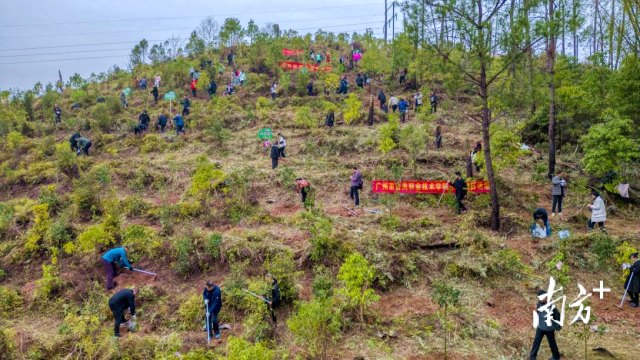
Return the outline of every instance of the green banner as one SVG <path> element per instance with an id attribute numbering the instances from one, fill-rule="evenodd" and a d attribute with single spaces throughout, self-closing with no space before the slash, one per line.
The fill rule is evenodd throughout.
<path id="1" fill-rule="evenodd" d="M 129 96 L 131 94 L 132 90 L 131 88 L 125 88 L 124 87 L 123 92 L 125 95 L 125 96 Z"/>
<path id="2" fill-rule="evenodd" d="M 263 139 L 267 138 L 270 139 L 273 137 L 272 130 L 269 128 L 264 128 L 259 131 L 259 139 Z"/>
<path id="3" fill-rule="evenodd" d="M 163 99 L 166 100 L 175 100 L 177 97 L 175 92 L 173 91 L 168 91 L 168 92 L 164 94 Z"/>

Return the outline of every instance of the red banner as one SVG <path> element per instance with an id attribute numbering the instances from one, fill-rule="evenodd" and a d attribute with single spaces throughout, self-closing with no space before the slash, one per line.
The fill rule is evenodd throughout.
<path id="1" fill-rule="evenodd" d="M 374 180 L 372 183 L 372 193 L 421 193 L 428 194 L 455 193 L 455 189 L 450 184 L 447 188 L 448 181 L 397 181 Z M 487 180 L 469 180 L 467 183 L 468 192 L 473 193 L 488 193 L 490 188 Z"/>
<path id="2" fill-rule="evenodd" d="M 282 54 L 285 56 L 291 56 L 302 55 L 304 54 L 304 50 L 296 50 L 286 49 L 282 49 Z"/>
<path id="3" fill-rule="evenodd" d="M 287 69 L 299 70 L 305 68 L 307 68 L 309 71 L 316 72 L 320 71 L 325 72 L 331 71 L 332 67 L 330 66 L 321 66 L 310 64 L 306 64 L 294 62 L 290 62 L 284 61 L 280 63 L 280 67 Z"/>

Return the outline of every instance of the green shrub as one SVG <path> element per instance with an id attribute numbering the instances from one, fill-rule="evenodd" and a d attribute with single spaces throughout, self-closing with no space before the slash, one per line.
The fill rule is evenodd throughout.
<path id="1" fill-rule="evenodd" d="M 307 106 L 304 106 L 297 109 L 295 115 L 295 123 L 297 127 L 304 128 L 312 128 L 317 127 L 317 121 L 312 112 L 311 108 Z"/>
<path id="2" fill-rule="evenodd" d="M 614 254 L 618 245 L 618 239 L 612 237 L 606 234 L 598 232 L 594 232 L 590 237 L 592 241 L 591 252 L 597 256 L 598 266 L 600 269 L 604 269 L 608 265 L 612 265 L 614 258 Z"/>
<path id="3" fill-rule="evenodd" d="M 293 253 L 287 248 L 282 251 L 274 255 L 268 256 L 264 264 L 265 270 L 277 279 L 280 290 L 282 302 L 285 303 L 291 302 L 297 298 L 297 291 L 295 285 L 300 272 L 296 271 L 296 264 Z"/>
<path id="4" fill-rule="evenodd" d="M 220 248 L 222 244 L 223 239 L 221 234 L 217 232 L 213 232 L 208 238 L 205 243 L 204 249 L 204 253 L 209 256 L 210 256 L 212 260 L 218 260 L 220 257 Z"/>
<path id="5" fill-rule="evenodd" d="M 43 264 L 42 267 L 43 273 L 42 278 L 36 281 L 35 298 L 41 300 L 45 300 L 51 298 L 56 294 L 62 289 L 62 282 L 59 276 L 59 271 L 55 265 L 49 265 Z"/>
<path id="6" fill-rule="evenodd" d="M 233 360 L 270 360 L 273 358 L 274 352 L 261 343 L 252 344 L 241 338 L 230 336 L 227 342 L 226 350 L 227 354 L 226 359 Z"/>
<path id="7" fill-rule="evenodd" d="M 174 252 L 176 256 L 176 260 L 174 264 L 174 269 L 179 277 L 186 279 L 190 275 L 196 271 L 197 262 L 195 256 L 195 252 L 196 250 L 191 240 L 183 237 L 177 240 L 174 245 Z"/>
<path id="8" fill-rule="evenodd" d="M 8 134 L 6 138 L 6 142 L 5 149 L 9 151 L 15 151 L 19 149 L 24 148 L 27 144 L 27 138 L 24 137 L 21 133 L 14 131 Z"/>
<path id="9" fill-rule="evenodd" d="M 357 310 L 360 321 L 364 321 L 364 311 L 374 302 L 378 301 L 379 297 L 372 288 L 370 288 L 375 277 L 375 270 L 362 255 L 358 253 L 354 253 L 349 256 L 339 270 L 338 279 L 343 282 L 343 287 L 337 290 L 337 295 L 344 300 L 349 309 Z"/>
<path id="10" fill-rule="evenodd" d="M 307 212 L 300 215 L 305 222 L 303 227 L 311 232 L 311 236 L 308 241 L 310 242 L 311 246 L 309 257 L 314 261 L 321 261 L 334 259 L 337 253 L 339 246 L 339 241 L 334 232 L 334 227 L 330 219 L 324 216 L 309 212 Z"/>
<path id="11" fill-rule="evenodd" d="M 312 288 L 312 293 L 315 298 L 322 299 L 326 299 L 330 298 L 333 294 L 333 277 L 331 273 L 328 269 L 323 266 L 319 266 L 314 269 L 314 278 Z"/>
<path id="12" fill-rule="evenodd" d="M 106 103 L 99 103 L 92 108 L 91 113 L 91 117 L 96 125 L 101 131 L 105 132 L 109 132 L 112 127 L 113 127 L 114 123 L 111 114 L 109 113 L 109 109 Z M 120 107 L 120 104 L 117 105 Z"/>
<path id="13" fill-rule="evenodd" d="M 0 286 L 0 314 L 4 317 L 8 317 L 12 314 L 15 315 L 22 306 L 24 301 L 23 299 L 17 291 L 7 287 Z"/>
<path id="14" fill-rule="evenodd" d="M 295 343 L 302 345 L 306 348 L 307 353 L 313 357 L 319 356 L 324 359 L 327 358 L 328 347 L 340 337 L 340 325 L 341 317 L 339 313 L 335 311 L 330 299 L 324 300 L 313 300 L 309 302 L 301 302 L 297 304 L 297 311 L 292 317 L 287 320 L 287 325 L 294 336 Z"/>
<path id="15" fill-rule="evenodd" d="M 4 328 L 0 327 L 0 353 L 8 359 L 14 358 L 18 358 L 18 347 L 14 340 L 13 340 L 16 335 L 15 331 L 9 328 Z"/>
<path id="16" fill-rule="evenodd" d="M 63 173 L 69 177 L 74 178 L 78 176 L 78 168 L 76 163 L 77 159 L 76 155 L 70 148 L 68 144 L 57 144 L 55 152 L 55 161 L 56 167 L 59 172 Z"/>
<path id="17" fill-rule="evenodd" d="M 358 95 L 352 91 L 345 101 L 345 108 L 343 113 L 345 124 L 348 125 L 352 122 L 359 120 L 362 117 L 363 113 L 362 107 L 362 103 L 359 99 Z"/>
<path id="18" fill-rule="evenodd" d="M 199 330 L 203 324 L 204 303 L 203 302 L 202 297 L 197 294 L 193 294 L 185 300 L 181 302 L 178 310 L 180 330 Z"/>
<path id="19" fill-rule="evenodd" d="M 110 233 L 105 230 L 102 224 L 90 226 L 83 232 L 78 236 L 77 241 L 79 250 L 87 252 L 100 251 L 103 249 L 108 248 L 113 246 L 115 242 L 114 236 Z"/>
<path id="20" fill-rule="evenodd" d="M 95 214 L 100 214 L 100 195 L 103 190 L 100 184 L 96 179 L 89 175 L 86 174 L 78 180 L 74 180 L 74 186 L 72 194 L 72 198 L 77 217 L 82 220 L 88 220 Z"/>

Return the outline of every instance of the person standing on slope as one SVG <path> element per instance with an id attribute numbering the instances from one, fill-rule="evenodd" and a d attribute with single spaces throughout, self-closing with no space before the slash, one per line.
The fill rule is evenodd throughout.
<path id="1" fill-rule="evenodd" d="M 127 259 L 127 253 L 129 249 L 128 245 L 123 247 L 113 248 L 105 253 L 101 258 L 101 262 L 104 267 L 106 278 L 106 287 L 108 291 L 112 289 L 118 284 L 113 282 L 113 278 L 118 276 L 118 270 L 116 266 L 116 262 L 120 268 L 128 268 L 129 270 L 133 270 L 133 268 Z"/>
<path id="2" fill-rule="evenodd" d="M 458 209 L 457 210 L 457 215 L 459 215 L 464 211 L 468 210 L 462 202 L 466 196 L 467 190 L 467 184 L 465 179 L 464 179 L 459 171 L 455 172 L 456 178 L 453 182 L 448 183 L 455 188 L 456 194 L 456 200 Z"/>

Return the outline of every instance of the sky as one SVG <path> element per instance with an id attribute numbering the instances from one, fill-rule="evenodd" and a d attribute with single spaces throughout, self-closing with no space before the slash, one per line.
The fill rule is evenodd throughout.
<path id="1" fill-rule="evenodd" d="M 134 45 L 144 38 L 152 45 L 176 34 L 186 39 L 204 17 L 212 15 L 221 25 L 228 16 L 238 18 L 244 27 L 252 18 L 260 28 L 267 23 L 279 23 L 281 29 L 294 29 L 303 34 L 308 32 L 313 33 L 319 28 L 334 32 L 363 32 L 368 28 L 374 29 L 374 35 L 382 37 L 384 22 L 384 0 L 326 0 L 318 2 L 277 0 L 265 1 L 236 0 L 228 2 L 200 0 L 181 1 L 175 0 L 109 0 L 22 0 L 18 1 L 0 0 L 0 91 L 18 88 L 23 90 L 30 89 L 39 81 L 44 84 L 57 82 L 59 69 L 65 82 L 76 72 L 86 79 L 92 73 L 104 72 L 114 65 L 126 68 L 129 54 Z M 396 23 L 396 33 L 399 27 Z"/>

